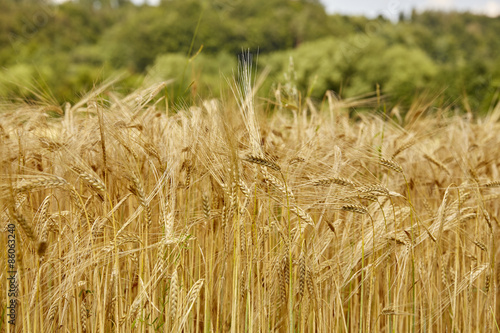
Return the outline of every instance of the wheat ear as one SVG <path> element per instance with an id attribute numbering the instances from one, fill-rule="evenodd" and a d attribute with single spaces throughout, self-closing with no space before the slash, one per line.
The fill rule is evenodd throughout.
<path id="1" fill-rule="evenodd" d="M 51 188 L 62 187 L 66 185 L 67 181 L 61 177 L 55 176 L 34 176 L 36 177 L 31 177 L 22 181 L 18 183 L 14 186 L 14 192 L 19 193 L 30 191 L 36 189 L 46 189 Z"/>
<path id="2" fill-rule="evenodd" d="M 393 160 L 388 159 L 384 158 L 380 158 L 380 164 L 394 171 L 399 173 L 403 173 L 403 169 L 402 168 L 398 163 Z"/>
<path id="3" fill-rule="evenodd" d="M 148 226 L 150 226 L 152 222 L 152 214 L 150 206 L 147 200 L 142 182 L 139 176 L 134 172 L 133 172 L 131 177 L 134 185 L 134 193 L 138 198 L 146 213 L 146 221 Z"/>
<path id="4" fill-rule="evenodd" d="M 355 186 L 353 182 L 347 179 L 340 177 L 333 177 L 329 178 L 321 179 L 315 181 L 312 185 L 319 186 L 327 186 L 333 184 L 339 185 L 342 186 L 353 187 Z"/>
<path id="5" fill-rule="evenodd" d="M 98 192 L 105 192 L 106 188 L 104 184 L 101 180 L 80 168 L 80 167 L 76 166 L 72 166 L 71 169 L 79 175 L 79 177 L 83 179 L 85 183 Z"/>
<path id="6" fill-rule="evenodd" d="M 248 155 L 244 160 L 249 162 L 251 163 L 258 164 L 264 166 L 265 166 L 279 172 L 281 171 L 281 167 L 276 163 L 272 161 L 269 159 L 259 157 L 251 155 Z"/>
<path id="7" fill-rule="evenodd" d="M 346 205 L 342 206 L 342 210 L 356 213 L 361 214 L 367 214 L 368 212 L 368 211 L 364 206 L 358 205 L 348 204 L 350 205 Z"/>
<path id="8" fill-rule="evenodd" d="M 178 296 L 178 278 L 177 269 L 175 269 L 173 273 L 172 273 L 170 285 L 170 298 L 169 302 L 170 310 L 170 315 L 173 321 L 174 320 L 175 320 L 177 312 Z"/>

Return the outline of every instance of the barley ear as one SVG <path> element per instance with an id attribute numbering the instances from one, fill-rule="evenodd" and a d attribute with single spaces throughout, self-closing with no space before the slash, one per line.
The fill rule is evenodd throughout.
<path id="1" fill-rule="evenodd" d="M 299 260 L 299 300 L 302 300 L 302 298 L 304 294 L 306 279 L 306 271 L 305 256 L 305 252 L 303 248 Z"/>
<path id="2" fill-rule="evenodd" d="M 279 172 L 281 171 L 281 167 L 276 163 L 270 160 L 271 159 L 262 158 L 257 156 L 249 155 L 244 160 L 249 162 L 251 163 L 258 164 L 264 166 L 265 166 Z"/>
<path id="3" fill-rule="evenodd" d="M 380 158 L 380 164 L 394 171 L 399 173 L 403 173 L 403 170 L 401 166 L 396 162 L 392 160 L 384 158 Z"/>
<path id="4" fill-rule="evenodd" d="M 172 273 L 170 285 L 170 305 L 169 303 L 170 309 L 170 316 L 174 322 L 177 314 L 178 296 L 178 276 L 177 269 L 175 269 L 173 273 Z"/>

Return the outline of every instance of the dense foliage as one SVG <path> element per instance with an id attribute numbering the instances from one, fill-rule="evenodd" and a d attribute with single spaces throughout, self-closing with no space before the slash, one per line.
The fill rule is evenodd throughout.
<path id="1" fill-rule="evenodd" d="M 454 104 L 464 110 L 488 110 L 496 101 L 494 96 L 500 85 L 500 45 L 497 33 L 500 29 L 500 19 L 466 13 L 414 12 L 410 15 L 401 14 L 398 23 L 381 17 L 373 19 L 327 14 L 318 0 L 265 0 L 243 1 L 163 0 L 159 6 L 137 6 L 125 0 L 77 1 L 53 5 L 40 0 L 5 0 L 0 3 L 0 96 L 8 98 L 48 99 L 55 103 L 72 102 L 102 80 L 119 73 L 126 73 L 119 86 L 126 91 L 136 88 L 146 81 L 175 79 L 168 92 L 182 99 L 219 93 L 224 83 L 223 75 L 230 76 L 241 50 L 251 49 L 259 52 L 258 69 L 268 68 L 273 83 L 284 82 L 293 59 L 293 74 L 299 90 L 308 91 L 312 97 L 322 98 L 326 90 L 332 90 L 344 97 L 351 97 L 374 92 L 378 84 L 391 104 L 409 105 L 415 96 L 427 91 L 438 93 L 443 104 Z M 269 83 L 262 92 L 269 93 Z"/>

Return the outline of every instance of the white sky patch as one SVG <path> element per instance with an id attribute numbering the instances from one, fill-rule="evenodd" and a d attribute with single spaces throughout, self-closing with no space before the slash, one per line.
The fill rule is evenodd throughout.
<path id="1" fill-rule="evenodd" d="M 454 7 L 454 0 L 427 0 L 425 7 L 429 8 L 436 9 L 448 10 Z"/>
<path id="2" fill-rule="evenodd" d="M 479 14 L 485 14 L 489 16 L 496 16 L 500 15 L 500 0 L 351 0 L 347 1 L 343 0 L 320 0 L 326 7 L 328 13 L 339 13 L 349 15 L 366 15 L 373 18 L 380 14 L 391 19 L 398 16 L 398 12 L 402 11 L 409 15 L 414 7 L 417 11 L 432 10 L 457 11 L 461 12 L 470 11 Z M 132 0 L 135 1 L 142 1 L 140 0 Z"/>
<path id="3" fill-rule="evenodd" d="M 484 14 L 491 17 L 495 17 L 500 15 L 500 2 L 496 1 L 488 1 L 483 5 L 476 8 L 474 8 L 473 12 L 480 14 Z"/>

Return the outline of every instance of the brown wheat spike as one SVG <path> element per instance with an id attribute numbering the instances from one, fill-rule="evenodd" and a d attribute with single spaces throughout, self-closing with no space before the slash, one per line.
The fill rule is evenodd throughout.
<path id="1" fill-rule="evenodd" d="M 493 232 L 492 224 L 491 222 L 490 215 L 486 209 L 482 208 L 482 212 L 486 222 L 491 232 Z"/>
<path id="2" fill-rule="evenodd" d="M 264 181 L 271 184 L 272 185 L 281 192 L 284 196 L 288 196 L 288 197 L 293 199 L 294 195 L 290 188 L 285 186 L 280 180 L 275 177 L 270 173 L 262 169 L 264 178 Z"/>
<path id="3" fill-rule="evenodd" d="M 378 201 L 378 197 L 376 195 L 368 194 L 364 194 L 366 195 L 361 195 L 360 194 L 359 199 L 366 200 L 373 202 L 377 202 Z"/>
<path id="4" fill-rule="evenodd" d="M 172 319 L 173 320 L 175 320 L 177 312 L 178 288 L 179 288 L 178 284 L 178 280 L 177 269 L 175 269 L 173 273 L 172 273 L 170 285 L 170 298 L 169 302 L 170 310 L 169 312 Z"/>
<path id="5" fill-rule="evenodd" d="M 32 176 L 20 182 L 15 185 L 14 190 L 16 193 L 20 193 L 30 191 L 36 189 L 45 189 L 65 186 L 67 184 L 66 180 L 60 177 L 56 176 Z"/>
<path id="6" fill-rule="evenodd" d="M 301 253 L 299 260 L 299 300 L 302 300 L 302 298 L 304 294 L 306 278 L 306 271 L 305 256 L 304 249 Z"/>
<path id="7" fill-rule="evenodd" d="M 39 269 L 36 273 L 35 280 L 33 284 L 33 289 L 31 294 L 30 303 L 30 309 L 32 309 L 34 305 L 38 293 L 39 287 L 40 277 L 41 273 L 41 269 Z"/>
<path id="8" fill-rule="evenodd" d="M 358 205 L 348 204 L 350 205 L 346 205 L 342 206 L 342 210 L 356 213 L 363 214 L 367 214 L 368 212 L 368 211 L 365 207 Z"/>
<path id="9" fill-rule="evenodd" d="M 39 256 L 43 256 L 48 246 L 48 228 L 49 220 L 46 216 L 46 210 L 45 212 L 45 216 L 40 235 L 40 239 L 38 245 L 37 252 Z"/>
<path id="10" fill-rule="evenodd" d="M 140 308 L 143 305 L 144 301 L 145 296 L 146 298 L 145 291 L 143 291 L 136 297 L 131 306 L 129 312 L 128 320 L 133 322 L 137 318 Z"/>
<path id="11" fill-rule="evenodd" d="M 422 200 L 422 202 L 426 211 L 427 211 L 427 214 L 431 216 L 433 215 L 433 212 L 429 203 L 425 197 L 423 197 Z"/>
<path id="12" fill-rule="evenodd" d="M 165 221 L 165 239 L 167 239 L 168 240 L 173 238 L 174 232 L 174 224 L 175 220 L 174 217 L 175 217 L 173 212 L 171 210 L 170 212 L 166 214 Z"/>
<path id="13" fill-rule="evenodd" d="M 393 242 L 400 245 L 407 245 L 408 243 L 409 242 L 405 239 L 398 236 L 389 236 L 385 238 L 390 242 Z"/>
<path id="14" fill-rule="evenodd" d="M 92 188 L 99 192 L 105 192 L 106 188 L 104 184 L 101 180 L 87 172 L 77 166 L 72 166 L 71 169 L 78 174 L 80 178 L 84 180 L 84 182 Z"/>
<path id="15" fill-rule="evenodd" d="M 474 244 L 483 251 L 487 252 L 487 248 L 485 244 L 479 241 L 474 241 Z"/>
<path id="16" fill-rule="evenodd" d="M 284 306 L 287 303 L 286 298 L 286 284 L 289 278 L 290 277 L 286 274 L 287 270 L 286 270 L 280 265 L 278 265 L 278 270 L 277 268 L 278 274 L 279 291 L 281 302 Z M 288 263 L 289 262 L 285 263 L 288 264 Z"/>
<path id="17" fill-rule="evenodd" d="M 245 197 L 244 202 L 241 207 L 240 214 L 243 214 L 246 207 L 248 203 L 250 196 L 251 193 L 250 190 L 242 179 L 240 178 L 238 181 L 238 185 L 240 189 L 240 190 L 244 195 Z"/>
<path id="18" fill-rule="evenodd" d="M 190 309 L 191 308 L 198 297 L 201 289 L 204 283 L 204 279 L 199 279 L 191 288 L 189 292 L 188 291 L 186 306 L 186 313 L 189 313 Z"/>
<path id="19" fill-rule="evenodd" d="M 472 289 L 472 280 L 470 277 L 469 280 L 467 284 L 467 300 L 469 304 L 472 303 L 472 296 L 473 298 Z M 470 269 L 472 272 L 472 264 L 471 262 Z"/>
<path id="20" fill-rule="evenodd" d="M 202 197 L 202 201 L 204 216 L 207 223 L 210 219 L 210 202 L 208 197 L 205 193 Z"/>
<path id="21" fill-rule="evenodd" d="M 332 178 L 328 178 L 317 180 L 312 184 L 315 186 L 327 186 L 332 184 L 341 185 L 339 186 L 353 187 L 355 186 L 353 182 L 347 179 L 340 177 L 330 177 Z"/>
<path id="22" fill-rule="evenodd" d="M 392 159 L 393 159 L 402 152 L 413 146 L 416 142 L 414 139 L 411 139 L 411 140 L 399 147 L 393 154 L 391 158 Z"/>
<path id="23" fill-rule="evenodd" d="M 116 237 L 116 243 L 117 246 L 121 246 L 127 243 L 135 243 L 140 244 L 143 242 L 142 241 L 138 234 L 132 233 L 123 232 Z M 112 241 L 111 243 L 113 244 L 114 242 Z"/>
<path id="24" fill-rule="evenodd" d="M 285 280 L 288 284 L 290 277 L 290 264 L 288 250 L 287 250 L 283 256 L 282 259 L 282 268 L 285 279 Z"/>
<path id="25" fill-rule="evenodd" d="M 42 223 L 48 219 L 47 212 L 48 206 L 50 201 L 51 195 L 48 195 L 44 200 L 40 206 L 39 211 L 39 219 Z"/>
<path id="26" fill-rule="evenodd" d="M 295 205 L 291 205 L 290 207 L 290 211 L 292 212 L 309 225 L 314 226 L 314 221 L 310 215 L 301 208 Z"/>
<path id="27" fill-rule="evenodd" d="M 359 192 L 364 193 L 370 193 L 374 195 L 389 195 L 390 191 L 386 188 L 380 185 L 371 185 L 369 186 L 365 186 L 359 189 Z"/>
<path id="28" fill-rule="evenodd" d="M 308 292 L 311 299 L 312 300 L 315 302 L 316 298 L 314 286 L 313 273 L 311 270 L 312 269 L 307 269 L 306 276 L 306 283 Z"/>
<path id="29" fill-rule="evenodd" d="M 87 319 L 88 311 L 86 307 L 86 302 L 85 293 L 82 294 L 83 299 L 81 303 L 80 313 L 81 327 L 83 333 L 87 332 Z"/>
<path id="30" fill-rule="evenodd" d="M 492 181 L 484 184 L 481 186 L 488 187 L 500 187 L 500 180 L 495 180 L 497 181 Z"/>
<path id="31" fill-rule="evenodd" d="M 401 166 L 396 162 L 392 160 L 384 158 L 380 158 L 380 164 L 394 171 L 399 173 L 403 173 L 403 170 Z"/>
<path id="32" fill-rule="evenodd" d="M 144 142 L 144 148 L 148 155 L 152 156 L 152 157 L 156 158 L 159 163 L 160 167 L 163 163 L 160 155 L 153 145 L 150 143 L 146 142 L 145 144 Z"/>
<path id="33" fill-rule="evenodd" d="M 265 166 L 279 172 L 281 171 L 281 167 L 277 164 L 269 159 L 259 157 L 251 155 L 248 155 L 244 160 L 249 162 L 251 163 L 258 164 L 264 166 Z"/>
<path id="34" fill-rule="evenodd" d="M 148 226 L 151 225 L 152 221 L 152 214 L 150 206 L 148 202 L 147 201 L 145 193 L 144 188 L 142 185 L 142 182 L 139 176 L 134 172 L 133 172 L 131 176 L 134 185 L 134 189 L 133 193 L 137 196 L 146 213 L 146 221 Z"/>
<path id="35" fill-rule="evenodd" d="M 238 185 L 240 189 L 240 190 L 244 195 L 245 197 L 249 197 L 251 192 L 250 191 L 250 190 L 243 180 L 240 178 L 238 181 Z"/>
<path id="36" fill-rule="evenodd" d="M 303 302 L 304 304 L 301 313 L 301 327 L 306 327 L 310 310 L 311 301 L 310 298 L 308 298 Z M 303 331 L 305 331 L 305 329 L 300 329 Z"/>
<path id="37" fill-rule="evenodd" d="M 442 163 L 438 161 L 438 160 L 427 154 L 422 155 L 430 162 L 434 164 L 440 168 L 444 171 L 449 175 L 451 174 L 448 168 Z"/>
<path id="38" fill-rule="evenodd" d="M 229 207 L 230 211 L 232 212 L 236 210 L 237 210 L 237 204 L 238 206 L 237 197 L 237 185 L 234 179 L 235 175 L 233 173 L 233 177 L 231 177 L 231 184 L 229 202 L 230 202 Z"/>
<path id="39" fill-rule="evenodd" d="M 83 208 L 81 197 L 77 190 L 73 187 L 71 187 L 70 194 L 70 196 L 74 205 L 75 205 L 79 212 L 83 213 L 84 209 L 84 206 Z"/>
<path id="40" fill-rule="evenodd" d="M 448 286 L 448 266 L 449 254 L 448 252 L 442 256 L 441 259 L 441 277 L 442 283 L 445 288 Z"/>
<path id="41" fill-rule="evenodd" d="M 186 173 L 185 188 L 187 189 L 190 187 L 191 183 L 192 164 L 190 160 L 188 160 L 186 161 L 185 162 Z"/>
<path id="42" fill-rule="evenodd" d="M 106 303 L 106 316 L 108 319 L 112 319 L 114 315 L 114 310 L 115 302 L 116 298 L 114 297 L 115 291 L 115 286 L 118 273 L 114 268 L 111 274 L 111 277 L 107 292 Z"/>
<path id="43" fill-rule="evenodd" d="M 243 264 L 242 267 L 244 268 L 242 268 L 239 280 L 240 288 L 240 298 L 244 300 L 246 296 L 247 292 L 247 291 L 246 274 Z"/>
<path id="44" fill-rule="evenodd" d="M 53 321 L 55 318 L 56 311 L 57 313 L 59 299 L 56 299 L 51 305 L 48 312 L 48 321 Z"/>
<path id="45" fill-rule="evenodd" d="M 20 225 L 26 235 L 31 241 L 35 241 L 35 238 L 33 230 L 30 223 L 28 222 L 24 216 L 15 210 L 12 210 L 12 216 L 15 221 Z"/>
<path id="46" fill-rule="evenodd" d="M 240 226 L 240 246 L 242 258 L 242 263 L 245 264 L 246 254 L 246 238 L 247 238 L 245 225 L 244 220 L 245 219 L 241 219 Z"/>
<path id="47" fill-rule="evenodd" d="M 395 315 L 397 314 L 395 310 L 394 309 L 390 307 L 388 307 L 384 308 L 381 312 L 381 315 L 387 316 L 388 315 Z"/>
<path id="48" fill-rule="evenodd" d="M 128 145 L 126 141 L 119 135 L 115 135 L 115 137 L 120 144 L 126 149 L 129 154 L 131 154 L 135 161 L 139 161 L 139 157 L 132 147 Z"/>

